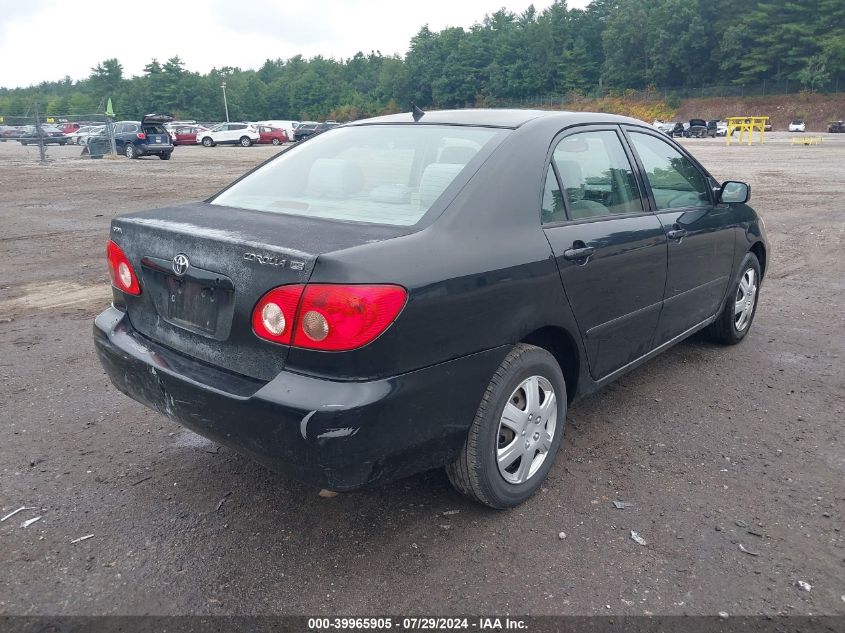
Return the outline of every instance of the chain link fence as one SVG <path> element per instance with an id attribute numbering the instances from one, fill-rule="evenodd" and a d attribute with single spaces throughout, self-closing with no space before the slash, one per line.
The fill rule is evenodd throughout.
<path id="1" fill-rule="evenodd" d="M 38 103 L 33 103 L 24 113 L 0 113 L 0 161 L 30 161 L 34 159 L 44 162 L 56 160 L 74 160 L 86 158 L 102 158 L 116 155 L 113 120 L 104 113 L 83 113 L 43 114 Z"/>

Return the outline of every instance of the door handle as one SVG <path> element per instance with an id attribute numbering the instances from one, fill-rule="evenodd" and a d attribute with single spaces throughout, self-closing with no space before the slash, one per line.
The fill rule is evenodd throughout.
<path id="1" fill-rule="evenodd" d="M 564 251 L 563 254 L 564 259 L 572 261 L 585 259 L 591 256 L 595 252 L 595 248 L 590 246 L 584 246 L 586 247 L 575 248 L 571 248 Z"/>
<path id="2" fill-rule="evenodd" d="M 672 240 L 676 240 L 679 241 L 689 233 L 683 229 L 676 229 L 667 232 L 667 237 Z"/>

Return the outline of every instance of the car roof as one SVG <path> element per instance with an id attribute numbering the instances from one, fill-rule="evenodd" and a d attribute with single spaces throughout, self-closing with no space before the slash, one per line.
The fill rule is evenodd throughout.
<path id="1" fill-rule="evenodd" d="M 517 128 L 534 119 L 557 119 L 563 125 L 596 122 L 631 123 L 642 125 L 642 121 L 632 118 L 609 114 L 590 112 L 558 111 L 519 109 L 462 109 L 458 110 L 434 110 L 425 113 L 418 123 L 510 128 Z M 357 125 L 403 123 L 413 123 L 413 118 L 410 112 L 359 120 L 346 125 Z"/>

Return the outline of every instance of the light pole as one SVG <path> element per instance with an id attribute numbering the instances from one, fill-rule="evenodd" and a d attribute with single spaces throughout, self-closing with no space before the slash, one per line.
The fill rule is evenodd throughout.
<path id="1" fill-rule="evenodd" d="M 227 100 L 226 93 L 226 84 L 225 80 L 221 82 L 221 86 L 223 93 L 225 113 L 226 117 L 226 122 L 229 122 L 229 116 Z"/>

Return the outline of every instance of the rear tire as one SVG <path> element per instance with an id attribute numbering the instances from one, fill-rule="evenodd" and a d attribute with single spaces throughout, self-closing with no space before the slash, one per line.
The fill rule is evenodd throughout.
<path id="1" fill-rule="evenodd" d="M 274 138 L 272 141 L 272 144 L 276 146 L 280 145 L 281 143 L 281 142 L 278 138 Z"/>
<path id="2" fill-rule="evenodd" d="M 213 147 L 215 144 L 211 138 L 209 137 L 204 137 L 202 140 L 202 145 L 205 147 Z"/>
<path id="3" fill-rule="evenodd" d="M 245 136 L 244 136 L 240 138 L 239 142 L 242 147 L 249 147 L 252 145 L 252 141 L 249 137 Z"/>
<path id="4" fill-rule="evenodd" d="M 760 264 L 755 254 L 748 252 L 742 262 L 739 275 L 731 287 L 731 292 L 721 313 L 715 322 L 709 326 L 707 333 L 710 339 L 715 342 L 727 345 L 734 345 L 742 341 L 750 329 L 757 309 L 761 274 Z"/>
<path id="5" fill-rule="evenodd" d="M 487 387 L 458 459 L 446 467 L 447 476 L 457 490 L 472 499 L 491 508 L 504 509 L 518 506 L 536 493 L 552 466 L 562 439 L 567 406 L 566 384 L 560 368 L 554 357 L 542 348 L 520 343 L 516 345 L 502 362 Z"/>
<path id="6" fill-rule="evenodd" d="M 171 153 L 165 153 L 163 154 L 159 154 L 159 158 L 162 160 L 170 160 L 171 156 Z"/>
<path id="7" fill-rule="evenodd" d="M 135 147 L 132 143 L 126 143 L 124 147 L 124 155 L 129 159 L 134 159 L 138 158 L 138 153 Z"/>

